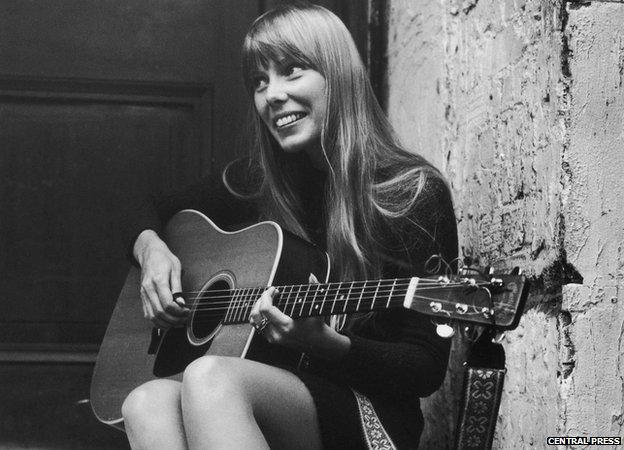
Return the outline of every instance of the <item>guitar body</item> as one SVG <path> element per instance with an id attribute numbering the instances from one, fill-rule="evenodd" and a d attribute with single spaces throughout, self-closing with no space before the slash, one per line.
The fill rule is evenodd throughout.
<path id="1" fill-rule="evenodd" d="M 126 397 L 133 389 L 146 382 L 158 378 L 180 380 L 185 367 L 195 359 L 205 355 L 245 357 L 273 364 L 297 365 L 300 354 L 272 345 L 261 338 L 254 338 L 254 330 L 249 324 L 221 325 L 222 316 L 202 317 L 201 305 L 205 302 L 224 302 L 222 294 L 230 289 L 301 283 L 307 283 L 309 274 L 314 273 L 320 281 L 327 281 L 329 274 L 328 255 L 308 243 L 282 230 L 275 222 L 263 222 L 236 232 L 226 232 L 220 229 L 203 214 L 192 210 L 186 210 L 174 215 L 165 228 L 164 239 L 182 263 L 182 284 L 184 292 L 196 292 L 195 297 L 187 297 L 187 304 L 191 309 L 191 319 L 185 328 L 174 328 L 159 334 L 143 316 L 139 292 L 141 271 L 133 267 L 126 280 L 113 313 L 97 358 L 91 385 L 91 404 L 96 417 L 102 422 L 123 429 L 121 406 Z M 211 299 L 207 294 L 215 292 Z M 227 310 L 224 306 L 223 317 Z"/>

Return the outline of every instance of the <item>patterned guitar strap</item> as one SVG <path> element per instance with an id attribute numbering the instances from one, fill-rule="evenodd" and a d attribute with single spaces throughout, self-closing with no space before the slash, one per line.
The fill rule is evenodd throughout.
<path id="1" fill-rule="evenodd" d="M 457 450 L 491 449 L 499 408 L 505 373 L 505 353 L 502 345 L 492 342 L 493 333 L 486 330 L 471 348 L 465 372 L 463 396 L 459 415 L 456 446 Z"/>

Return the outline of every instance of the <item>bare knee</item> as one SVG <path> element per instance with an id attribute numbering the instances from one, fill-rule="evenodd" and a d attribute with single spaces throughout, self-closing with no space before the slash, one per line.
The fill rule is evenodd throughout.
<path id="1" fill-rule="evenodd" d="M 237 361 L 233 358 L 214 356 L 205 356 L 192 362 L 186 369 L 184 373 L 182 392 L 183 398 L 188 399 L 197 398 L 201 397 L 202 401 L 217 402 L 230 400 L 243 394 L 242 389 L 242 384 L 238 375 Z"/>
<path id="2" fill-rule="evenodd" d="M 151 417 L 156 413 L 179 402 L 179 383 L 168 380 L 153 380 L 142 385 L 131 391 L 124 401 L 121 410 L 123 418 L 126 423 L 144 420 Z"/>

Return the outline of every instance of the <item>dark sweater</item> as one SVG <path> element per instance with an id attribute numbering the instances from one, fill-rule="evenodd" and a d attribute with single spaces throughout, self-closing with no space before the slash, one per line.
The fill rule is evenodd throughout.
<path id="1" fill-rule="evenodd" d="M 361 448 L 363 444 L 358 410 L 350 387 L 370 398 L 381 421 L 398 448 L 416 448 L 423 424 L 418 398 L 427 396 L 437 390 L 444 378 L 451 341 L 438 337 L 430 319 L 409 310 L 399 309 L 370 314 L 349 321 L 342 332 L 351 338 L 351 347 L 345 358 L 332 364 L 314 358 L 307 369 L 298 373 L 315 400 L 325 448 Z M 451 198 L 448 189 L 443 181 L 433 175 L 428 178 L 423 192 L 407 217 L 399 219 L 379 237 L 384 249 L 382 277 L 389 278 L 431 275 L 425 271 L 425 264 L 432 255 L 440 255 L 449 263 L 457 257 L 457 233 Z M 221 177 L 212 177 L 175 193 L 159 196 L 158 200 L 137 202 L 132 213 L 127 214 L 124 231 L 130 245 L 141 231 L 149 228 L 159 232 L 162 224 L 177 211 L 188 208 L 202 211 L 222 228 L 230 229 L 237 224 L 254 222 L 261 216 L 257 202 L 242 200 L 232 195 L 225 187 Z M 324 246 L 323 205 L 319 177 L 314 175 L 302 184 L 311 187 L 301 194 L 309 207 L 305 218 L 310 234 L 317 245 Z M 235 164 L 227 180 L 249 181 L 249 173 L 242 170 L 238 173 Z"/>

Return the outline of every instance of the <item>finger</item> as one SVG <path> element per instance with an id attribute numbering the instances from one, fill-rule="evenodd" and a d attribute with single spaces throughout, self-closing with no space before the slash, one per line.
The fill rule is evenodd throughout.
<path id="1" fill-rule="evenodd" d="M 292 322 L 292 319 L 273 305 L 273 297 L 280 293 L 275 288 L 271 288 L 263 294 L 258 303 L 260 314 L 268 319 L 272 324 L 286 326 Z"/>
<path id="2" fill-rule="evenodd" d="M 249 320 L 252 325 L 260 323 L 262 318 L 260 312 L 259 307 L 260 301 L 262 297 L 259 297 L 255 302 L 250 312 Z"/>
<path id="3" fill-rule="evenodd" d="M 171 290 L 172 294 L 180 293 L 182 292 L 181 279 L 181 265 L 177 262 L 173 264 L 173 266 L 170 275 L 170 282 Z M 173 298 L 175 305 L 178 306 L 181 311 L 181 316 L 188 316 L 190 313 L 190 309 L 187 307 L 185 299 L 181 295 Z"/>
<path id="4" fill-rule="evenodd" d="M 154 317 L 153 312 L 149 300 L 142 287 L 140 290 L 140 294 L 142 302 L 142 306 L 144 315 L 144 318 L 150 320 Z"/>
<path id="5" fill-rule="evenodd" d="M 252 308 L 250 315 L 250 323 L 255 326 L 260 324 L 265 320 L 271 320 L 265 313 L 268 308 L 272 307 L 272 299 L 277 291 L 275 287 L 271 287 L 264 291 L 260 298 L 256 301 Z"/>
<path id="6" fill-rule="evenodd" d="M 148 296 L 143 288 L 141 288 L 141 295 L 143 302 L 143 306 L 145 313 L 145 318 L 149 320 L 157 327 L 163 329 L 169 329 L 172 325 L 160 319 L 155 315 L 151 304 Z"/>
<path id="7" fill-rule="evenodd" d="M 311 284 L 318 284 L 320 283 L 318 279 L 315 274 L 311 273 L 310 273 L 308 281 Z"/>
<path id="8" fill-rule="evenodd" d="M 167 329 L 172 328 L 172 325 L 162 320 L 157 317 L 154 317 L 151 321 L 156 327 L 162 329 L 166 330 Z"/>
<path id="9" fill-rule="evenodd" d="M 157 307 L 159 312 L 161 309 L 165 315 L 164 319 L 179 323 L 179 319 L 187 316 L 187 311 L 174 301 L 171 289 L 168 280 L 166 282 L 160 280 L 155 282 L 156 293 L 159 300 L 160 308 Z"/>
<path id="10" fill-rule="evenodd" d="M 149 303 L 152 309 L 153 317 L 158 319 L 169 326 L 173 326 L 179 324 L 179 319 L 169 314 L 164 310 L 162 306 L 161 301 L 156 291 L 149 282 L 142 287 L 145 293 L 149 300 Z"/>
<path id="11" fill-rule="evenodd" d="M 272 305 L 272 299 L 275 294 L 277 290 L 273 287 L 269 287 L 269 288 L 265 290 L 253 306 L 251 314 L 258 315 L 262 313 L 261 308 L 265 305 Z"/>

